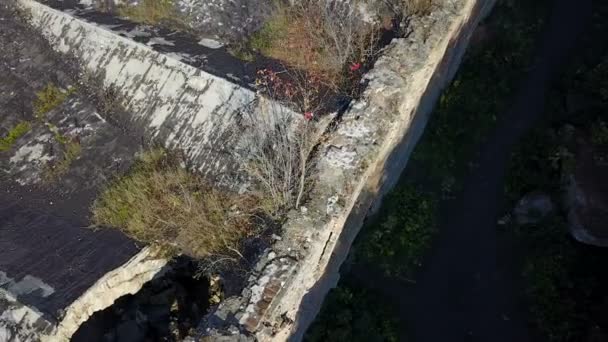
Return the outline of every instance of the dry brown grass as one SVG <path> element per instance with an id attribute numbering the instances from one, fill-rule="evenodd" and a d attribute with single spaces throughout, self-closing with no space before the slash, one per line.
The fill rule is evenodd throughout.
<path id="1" fill-rule="evenodd" d="M 318 143 L 324 130 L 314 122 L 305 120 L 294 121 L 290 116 L 275 105 L 269 103 L 264 111 L 248 118 L 249 124 L 243 131 L 244 138 L 247 142 L 248 154 L 243 166 L 244 170 L 250 175 L 257 184 L 269 214 L 281 213 L 293 208 L 299 208 L 310 185 L 311 175 L 313 165 L 311 159 L 315 147 Z M 253 115 L 254 111 L 249 111 L 247 115 Z"/>
<path id="2" fill-rule="evenodd" d="M 153 25 L 161 25 L 178 30 L 187 30 L 188 26 L 185 22 L 182 14 L 179 13 L 175 6 L 174 0 L 141 0 L 138 4 L 121 5 L 117 7 L 117 11 L 118 15 L 128 18 L 133 21 Z"/>
<path id="3" fill-rule="evenodd" d="M 305 70 L 309 73 L 321 77 L 331 85 L 337 86 L 342 80 L 343 75 L 351 63 L 364 63 L 373 56 L 378 38 L 379 28 L 364 22 L 358 10 L 348 2 L 319 0 L 303 0 L 292 5 L 280 4 L 271 19 L 252 38 L 250 42 L 251 47 L 265 55 L 282 61 L 290 66 Z"/>
<path id="4" fill-rule="evenodd" d="M 253 232 L 253 219 L 258 201 L 251 195 L 238 195 L 213 189 L 198 175 L 187 171 L 179 166 L 179 160 L 163 150 L 154 150 L 144 154 L 129 173 L 113 182 L 97 199 L 92 208 L 94 225 L 116 227 L 136 240 L 146 243 L 159 245 L 174 253 L 183 253 L 196 258 L 202 258 L 219 256 L 238 257 L 240 242 Z"/>

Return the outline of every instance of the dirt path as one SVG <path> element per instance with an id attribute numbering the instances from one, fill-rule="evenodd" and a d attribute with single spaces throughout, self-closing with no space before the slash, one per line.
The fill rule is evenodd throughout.
<path id="1" fill-rule="evenodd" d="M 534 125 L 542 115 L 547 91 L 551 82 L 558 76 L 565 61 L 574 50 L 578 37 L 585 28 L 591 13 L 591 0 L 581 0 L 575 4 L 567 0 L 555 0 L 544 34 L 539 37 L 535 63 L 528 75 L 521 83 L 509 110 L 505 112 L 487 143 L 479 147 L 479 156 L 474 162 L 475 167 L 465 180 L 463 190 L 456 199 L 449 204 L 440 222 L 440 233 L 416 284 L 412 286 L 387 279 L 379 280 L 370 276 L 358 277 L 358 281 L 385 294 L 395 302 L 400 304 L 399 313 L 404 324 L 404 334 L 412 337 L 414 341 L 456 341 L 522 342 L 531 340 L 526 324 L 525 314 L 518 302 L 517 293 L 519 285 L 516 280 L 519 270 L 515 269 L 513 247 L 507 240 L 501 238 L 496 228 L 497 217 L 502 213 L 505 170 L 512 150 L 516 144 Z M 355 268 L 353 274 L 360 273 Z M 369 275 L 368 271 L 358 270 Z"/>
<path id="2" fill-rule="evenodd" d="M 510 251 L 498 238 L 496 222 L 503 205 L 503 185 L 506 166 L 513 147 L 528 130 L 532 128 L 543 112 L 546 92 L 551 81 L 559 74 L 561 66 L 570 54 L 591 13 L 591 0 L 581 0 L 574 5 L 569 0 L 556 0 L 545 33 L 540 38 L 536 62 L 514 98 L 510 110 L 506 112 L 488 142 L 480 150 L 479 158 L 475 164 L 479 166 L 471 171 L 464 184 L 464 190 L 447 211 L 447 215 L 441 223 L 441 232 L 435 247 L 415 287 L 408 321 L 415 341 L 516 341 L 521 342 L 529 340 L 524 317 L 517 304 L 513 270 L 505 254 Z"/>

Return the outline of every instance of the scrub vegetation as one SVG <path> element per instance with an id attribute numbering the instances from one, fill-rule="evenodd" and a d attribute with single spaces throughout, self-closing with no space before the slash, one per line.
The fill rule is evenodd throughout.
<path id="1" fill-rule="evenodd" d="M 380 26 L 364 22 L 357 7 L 345 1 L 305 0 L 289 4 L 277 1 L 277 8 L 272 16 L 258 32 L 254 34 L 250 41 L 250 47 L 264 55 L 283 61 L 286 65 L 303 70 L 322 79 L 324 84 L 339 89 L 348 78 L 349 67 L 353 65 L 370 63 L 376 55 L 380 33 Z"/>
<path id="2" fill-rule="evenodd" d="M 142 154 L 129 173 L 113 181 L 99 196 L 92 208 L 94 223 L 98 226 L 106 226 L 118 228 L 131 237 L 143 243 L 160 245 L 170 254 L 183 253 L 196 258 L 222 257 L 231 259 L 240 257 L 240 242 L 246 237 L 255 233 L 254 221 L 259 210 L 258 199 L 250 195 L 240 195 L 211 188 L 202 177 L 181 167 L 180 159 L 161 149 L 156 149 Z"/>

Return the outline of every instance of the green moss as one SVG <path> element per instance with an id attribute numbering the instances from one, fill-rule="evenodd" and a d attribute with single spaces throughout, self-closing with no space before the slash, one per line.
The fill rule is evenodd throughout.
<path id="1" fill-rule="evenodd" d="M 512 205 L 524 195 L 529 192 L 540 190 L 556 195 L 559 191 L 559 187 L 561 174 L 567 155 L 561 143 L 558 133 L 554 128 L 542 126 L 533 131 L 521 141 L 518 147 L 511 155 L 511 159 L 505 180 L 505 192 L 509 204 Z"/>
<path id="2" fill-rule="evenodd" d="M 254 54 L 248 46 L 240 45 L 232 45 L 227 48 L 227 50 L 230 54 L 239 59 L 243 61 L 251 62 L 255 59 L 255 55 Z"/>
<path id="3" fill-rule="evenodd" d="M 31 128 L 30 122 L 22 121 L 12 128 L 4 138 L 0 138 L 0 151 L 6 151 L 10 149 L 18 139 L 27 133 Z"/>
<path id="4" fill-rule="evenodd" d="M 36 94 L 36 98 L 34 101 L 34 114 L 36 118 L 40 120 L 44 120 L 44 115 L 50 111 L 54 109 L 63 103 L 68 96 L 75 92 L 75 88 L 73 87 L 70 88 L 65 92 L 53 84 L 49 84 Z"/>

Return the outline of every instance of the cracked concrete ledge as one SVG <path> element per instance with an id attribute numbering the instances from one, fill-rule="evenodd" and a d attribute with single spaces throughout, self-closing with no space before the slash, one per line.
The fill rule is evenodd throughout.
<path id="1" fill-rule="evenodd" d="M 177 148 L 184 151 L 190 162 L 202 173 L 219 177 L 218 182 L 230 182 L 236 172 L 238 164 L 235 160 L 237 149 L 243 144 L 242 135 L 234 131 L 241 110 L 254 103 L 253 111 L 263 112 L 270 107 L 289 117 L 299 117 L 292 111 L 273 101 L 257 101 L 255 92 L 191 66 L 142 44 L 119 35 L 101 26 L 80 19 L 32 0 L 17 0 L 18 4 L 28 13 L 29 22 L 40 31 L 54 49 L 61 53 L 76 57 L 85 71 L 102 80 L 105 88 L 113 90 L 120 95 L 121 104 L 134 116 L 127 119 L 132 126 L 143 127 L 147 135 L 169 148 Z"/>
<path id="2" fill-rule="evenodd" d="M 48 336 L 48 341 L 69 341 L 71 337 L 83 323 L 87 321 L 94 313 L 102 310 L 110 306 L 119 298 L 126 295 L 136 293 L 149 281 L 156 277 L 161 276 L 166 269 L 168 259 L 159 256 L 159 252 L 151 247 L 146 247 L 125 264 L 118 268 L 106 274 L 101 278 L 87 291 L 79 298 L 70 305 L 65 311 L 65 315 L 58 325 Z"/>
<path id="3" fill-rule="evenodd" d="M 368 213 L 378 207 L 383 197 L 396 183 L 422 133 L 441 91 L 449 84 L 459 66 L 473 31 L 494 5 L 495 0 L 446 0 L 429 17 L 413 19 L 412 32 L 407 38 L 393 40 L 367 77 L 369 84 L 361 99 L 353 103 L 324 143 L 320 146 L 317 167 L 318 177 L 307 206 L 300 212 L 292 212 L 285 225 L 283 236 L 261 260 L 250 279 L 250 284 L 238 298 L 229 298 L 201 322 L 197 333 L 190 340 L 194 341 L 203 336 L 218 341 L 299 341 L 317 314 L 328 291 L 338 283 L 340 266 L 347 256 L 348 252 Z"/>
<path id="4" fill-rule="evenodd" d="M 18 282 L 3 278 L 0 272 L 0 331 L 0 341 L 27 342 L 35 341 L 56 342 L 67 342 L 83 323 L 89 319 L 95 312 L 100 311 L 110 306 L 120 297 L 138 292 L 146 283 L 166 270 L 167 260 L 158 256 L 158 252 L 152 248 L 146 247 L 123 265 L 106 274 L 101 278 L 81 296 L 65 309 L 64 316 L 57 321 L 52 320 L 42 313 L 29 306 L 22 305 L 19 301 L 19 296 L 28 295 L 49 296 L 49 291 L 45 291 L 45 287 L 34 279 L 24 279 Z"/>

